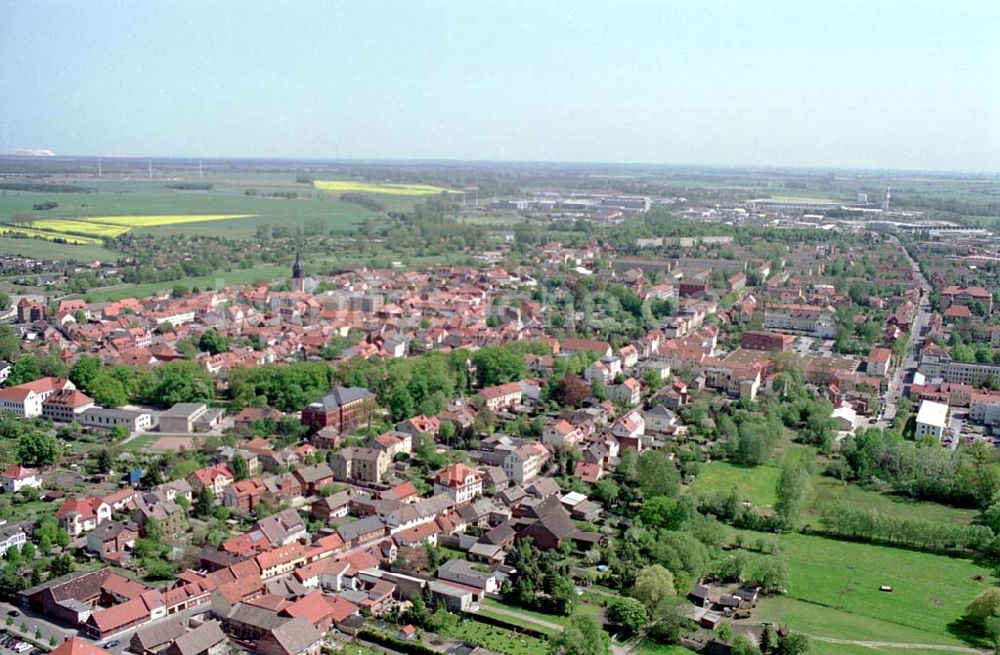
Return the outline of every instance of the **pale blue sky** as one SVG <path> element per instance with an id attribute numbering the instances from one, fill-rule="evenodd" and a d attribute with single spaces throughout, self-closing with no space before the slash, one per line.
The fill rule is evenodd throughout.
<path id="1" fill-rule="evenodd" d="M 544 2 L 540 0 L 297 2 L 0 0 L 0 151 L 47 147 L 61 154 L 112 153 L 161 156 L 565 160 L 1000 171 L 1000 1 L 849 0 Z"/>

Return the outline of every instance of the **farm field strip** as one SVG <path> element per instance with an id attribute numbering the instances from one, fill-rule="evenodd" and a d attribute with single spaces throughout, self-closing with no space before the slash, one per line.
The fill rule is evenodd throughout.
<path id="1" fill-rule="evenodd" d="M 316 180 L 313 185 L 317 189 L 333 193 L 365 193 L 389 195 L 405 195 L 409 196 L 430 195 L 444 193 L 461 193 L 458 191 L 430 185 L 416 184 L 396 184 L 388 183 L 382 184 L 351 181 L 325 180 Z"/>
<path id="2" fill-rule="evenodd" d="M 51 218 L 38 220 L 31 224 L 34 228 L 48 231 L 65 233 L 69 234 L 80 233 L 97 237 L 114 237 L 129 231 L 130 227 L 120 226 L 95 224 L 84 220 Z"/>
<path id="3" fill-rule="evenodd" d="M 60 240 L 72 244 L 78 244 L 99 245 L 102 243 L 100 239 L 75 235 L 59 232 L 20 227 L 0 226 L 0 235 L 17 234 L 28 237 L 39 238 L 52 241 Z"/>
<path id="4" fill-rule="evenodd" d="M 60 239 L 72 244 L 100 244 L 102 238 L 114 238 L 135 228 L 143 228 L 247 218 L 253 214 L 187 214 L 185 215 L 146 215 L 51 218 L 42 218 L 32 223 L 30 227 L 4 227 L 0 234 L 15 233 L 46 239 Z"/>
<path id="5" fill-rule="evenodd" d="M 252 217 L 252 214 L 184 214 L 180 215 L 142 215 L 120 216 L 82 217 L 77 221 L 89 223 L 96 223 L 105 225 L 124 226 L 129 228 L 140 227 L 154 227 L 189 223 L 236 219 Z"/>

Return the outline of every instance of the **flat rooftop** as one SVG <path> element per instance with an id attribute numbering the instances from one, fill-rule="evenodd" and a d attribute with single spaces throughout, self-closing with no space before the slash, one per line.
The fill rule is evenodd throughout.
<path id="1" fill-rule="evenodd" d="M 949 407 L 945 404 L 927 400 L 923 400 L 920 406 L 916 420 L 918 424 L 923 424 L 943 428 L 946 426 L 947 415 Z"/>

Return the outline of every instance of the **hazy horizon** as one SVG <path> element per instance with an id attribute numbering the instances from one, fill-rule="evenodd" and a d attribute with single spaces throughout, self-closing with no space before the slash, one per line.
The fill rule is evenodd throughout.
<path id="1" fill-rule="evenodd" d="M 1000 5 L 986 2 L 932 2 L 746 3 L 506 3 L 387 2 L 378 4 L 174 2 L 162 5 L 98 2 L 0 2 L 0 82 L 7 93 L 0 107 L 0 152 L 44 148 L 64 156 L 109 155 L 235 159 L 530 162 L 759 168 L 1000 172 L 1000 88 L 994 68 L 1000 57 Z"/>

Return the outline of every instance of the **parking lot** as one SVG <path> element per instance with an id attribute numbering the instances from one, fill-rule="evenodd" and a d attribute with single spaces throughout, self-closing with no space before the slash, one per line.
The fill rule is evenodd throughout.
<path id="1" fill-rule="evenodd" d="M 63 627 L 18 606 L 8 603 L 0 603 L 0 613 L 5 621 L 0 626 L 5 632 L 4 637 L 15 636 L 20 632 L 29 636 L 34 642 L 45 645 L 46 649 L 52 648 L 51 643 L 58 645 L 71 636 L 77 634 L 75 630 Z M 6 646 L 0 644 L 0 655 L 14 655 L 17 651 Z M 31 652 L 31 648 L 17 654 L 24 655 Z M 22 625 L 27 627 L 26 631 L 19 630 Z M 6 620 L 10 620 L 11 624 L 6 626 Z"/>

